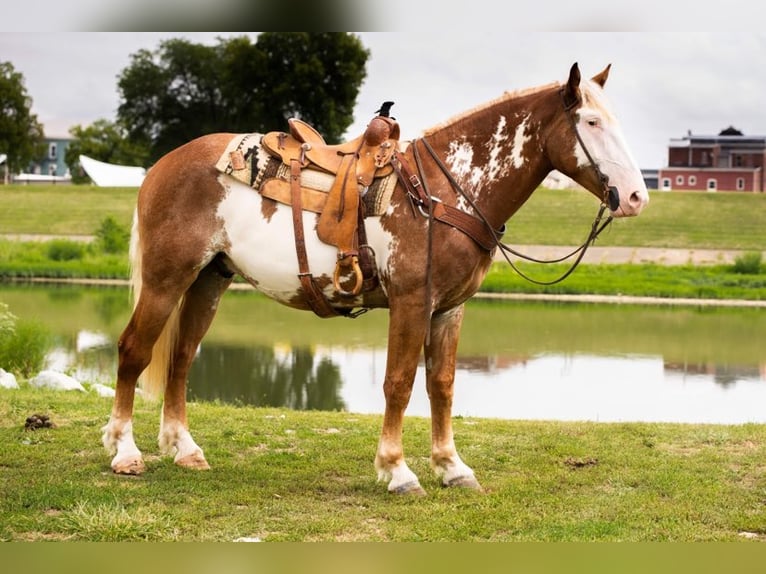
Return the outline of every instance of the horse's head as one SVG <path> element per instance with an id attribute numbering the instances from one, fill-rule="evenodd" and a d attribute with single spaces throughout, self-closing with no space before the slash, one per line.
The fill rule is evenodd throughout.
<path id="1" fill-rule="evenodd" d="M 641 173 L 624 139 L 618 122 L 603 92 L 611 64 L 591 79 L 582 81 L 577 62 L 571 67 L 568 81 L 560 89 L 560 120 L 554 123 L 555 132 L 548 137 L 548 155 L 555 168 L 571 178 L 608 204 L 613 216 L 617 217 L 638 215 L 650 199 Z"/>

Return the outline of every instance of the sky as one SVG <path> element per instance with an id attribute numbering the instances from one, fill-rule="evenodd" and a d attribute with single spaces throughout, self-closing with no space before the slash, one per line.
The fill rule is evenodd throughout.
<path id="1" fill-rule="evenodd" d="M 609 63 L 613 64 L 605 90 L 640 168 L 655 169 L 666 166 L 668 142 L 688 134 L 715 134 L 732 125 L 747 135 L 766 135 L 766 73 L 762 73 L 766 46 L 766 34 L 744 30 L 713 32 L 680 31 L 596 32 L 530 32 L 487 29 L 448 33 L 438 27 L 416 31 L 357 33 L 371 54 L 348 136 L 359 135 L 384 100 L 395 101 L 392 113 L 400 123 L 403 139 L 415 138 L 425 129 L 508 91 L 566 80 L 570 66 L 577 61 L 584 76 L 596 75 Z M 217 38 L 255 33 L 239 32 L 0 32 L 0 61 L 8 61 L 22 74 L 36 114 L 50 136 L 65 134 L 71 125 L 87 125 L 100 118 L 115 120 L 118 105 L 117 76 L 130 64 L 130 55 L 141 49 L 157 50 L 162 39 L 183 37 L 197 43 L 216 44 Z"/>

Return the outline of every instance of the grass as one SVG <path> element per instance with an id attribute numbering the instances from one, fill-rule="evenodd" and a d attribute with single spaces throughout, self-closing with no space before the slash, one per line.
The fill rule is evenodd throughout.
<path id="1" fill-rule="evenodd" d="M 156 455 L 157 404 L 137 401 L 135 431 L 149 468 L 142 477 L 113 476 L 98 437 L 110 409 L 110 401 L 90 395 L 24 389 L 0 392 L 0 482 L 4 494 L 0 503 L 0 538 L 6 540 L 153 541 L 232 541 L 242 537 L 277 541 L 734 541 L 746 532 L 758 539 L 766 539 L 765 487 L 766 425 L 729 426 L 621 423 L 617 424 L 503 421 L 487 419 L 456 419 L 457 444 L 487 490 L 485 494 L 440 488 L 428 465 L 430 426 L 425 418 L 407 417 L 404 450 L 430 496 L 423 499 L 391 496 L 375 478 L 372 462 L 381 420 L 379 416 L 190 404 L 191 426 L 213 469 L 202 473 L 184 470 Z M 25 417 L 44 410 L 57 428 L 24 431 Z"/>
<path id="2" fill-rule="evenodd" d="M 0 278 L 33 278 L 37 277 L 54 278 L 69 278 L 126 279 L 129 275 L 129 266 L 127 253 L 105 253 L 97 249 L 87 249 L 77 250 L 70 247 L 62 250 L 62 246 L 74 243 L 68 240 L 54 239 L 47 241 L 20 241 L 0 239 Z M 72 256 L 60 256 L 62 252 L 73 254 Z"/>
<path id="3" fill-rule="evenodd" d="M 191 427 L 214 469 L 203 473 L 184 471 L 156 453 L 159 406 L 137 400 L 135 432 L 149 469 L 142 477 L 115 477 L 100 443 L 100 429 L 106 422 L 112 402 L 96 396 L 33 390 L 23 385 L 21 391 L 0 390 L 0 541 L 232 541 L 243 537 L 268 541 L 706 541 L 766 540 L 766 472 L 766 425 L 702 425 L 525 421 L 461 418 L 455 420 L 456 439 L 463 458 L 476 470 L 485 494 L 441 489 L 428 467 L 430 421 L 408 416 L 404 436 L 407 459 L 430 495 L 424 499 L 391 497 L 375 479 L 372 463 L 382 417 L 339 412 L 304 412 L 202 403 L 189 404 Z M 617 222 L 598 245 L 616 245 L 761 250 L 766 242 L 766 230 L 762 224 L 766 196 L 738 194 L 673 194 L 653 192 L 649 208 L 640 218 Z M 91 234 L 107 214 L 119 224 L 129 227 L 136 190 L 85 188 L 6 186 L 0 190 L 0 228 L 7 234 Z M 588 288 L 628 293 L 687 289 L 701 296 L 733 296 L 763 299 L 763 274 L 730 274 L 728 269 L 629 265 L 583 266 L 563 284 L 572 289 L 582 280 Z M 578 244 L 596 210 L 593 198 L 582 192 L 540 190 L 510 222 L 506 241 L 515 244 Z M 13 272 L 21 275 L 102 273 L 108 259 L 88 262 L 88 253 L 46 268 L 44 250 L 25 262 L 32 245 L 0 241 L 0 265 L 27 265 Z M 467 340 L 480 345 L 481 326 L 497 319 L 490 302 L 483 302 L 470 309 L 479 327 Z M 511 291 L 529 283 L 494 268 L 486 286 Z M 124 293 L 118 292 L 100 305 L 98 312 L 113 317 L 125 312 Z M 33 413 L 49 414 L 57 428 L 24 431 L 24 420 Z M 245 296 L 230 294 L 220 312 L 244 316 L 238 305 Z M 299 314 L 284 329 L 294 338 L 311 315 Z M 528 345 L 535 334 L 512 325 L 500 326 Z M 116 256 L 114 277 L 127 273 L 124 253 Z M 559 344 L 567 346 L 578 334 L 564 329 Z M 377 330 L 384 318 L 363 320 Z M 236 333 L 216 333 L 215 326 L 210 337 L 233 337 Z M 545 309 L 531 308 L 524 311 L 533 318 Z M 567 323 L 581 325 L 584 318 L 568 318 Z M 590 308 L 582 314 L 598 324 Z M 264 313 L 277 306 L 265 301 Z M 678 323 L 696 319 L 681 315 Z M 626 318 L 625 333 L 633 324 Z"/>
<path id="4" fill-rule="evenodd" d="M 522 279 L 505 263 L 495 263 L 482 285 L 481 291 L 492 293 L 532 293 L 621 295 L 658 297 L 762 300 L 766 299 L 766 267 L 754 264 L 749 257 L 734 265 L 691 266 L 668 266 L 656 264 L 583 264 L 563 282 L 548 286 L 539 286 Z M 126 253 L 104 253 L 94 249 L 85 249 L 76 257 L 70 258 L 52 255 L 63 251 L 60 246 L 62 240 L 52 240 L 48 242 L 25 242 L 0 239 L 0 279 L 63 278 L 128 279 L 129 267 Z M 556 279 L 568 269 L 567 264 L 547 265 L 521 263 L 517 266 L 531 277 L 540 280 Z M 738 265 L 748 271 L 744 274 Z"/>
<path id="5" fill-rule="evenodd" d="M 658 264 L 582 264 L 562 282 L 546 286 L 537 285 L 522 279 L 505 263 L 495 263 L 482 284 L 481 291 L 493 293 L 530 293 L 623 295 L 653 297 L 761 300 L 766 299 L 766 269 L 749 264 L 750 273 L 741 273 L 736 265 L 684 266 L 669 266 Z M 522 263 L 517 265 L 524 273 L 537 280 L 548 281 L 558 278 L 570 267 L 565 264 L 545 265 Z"/>
<path id="6" fill-rule="evenodd" d="M 639 217 L 615 221 L 597 242 L 603 246 L 628 246 L 761 250 L 766 243 L 766 228 L 763 224 L 763 214 L 766 210 L 766 194 L 734 193 L 658 192 L 653 190 L 649 206 Z M 0 188 L 0 229 L 7 234 L 92 234 L 106 215 L 112 215 L 117 223 L 129 229 L 137 192 L 136 188 L 101 188 L 93 186 L 11 185 Z M 597 200 L 585 191 L 539 189 L 509 222 L 505 240 L 513 245 L 576 245 L 582 242 L 597 211 Z"/>
<path id="7" fill-rule="evenodd" d="M 130 228 L 137 192 L 136 188 L 105 188 L 93 186 L 29 185 L 9 185 L 0 187 L 0 229 L 7 234 L 40 234 L 73 235 L 94 233 L 106 215 L 112 215 L 119 224 Z"/>
<path id="8" fill-rule="evenodd" d="M 766 207 L 766 194 L 683 192 L 655 192 L 650 192 L 650 203 L 639 217 L 615 220 L 597 241 L 599 246 L 624 246 L 699 249 L 763 250 L 766 241 L 766 228 L 763 224 Z M 581 191 L 540 189 L 535 192 L 524 206 L 509 221 L 504 240 L 512 245 L 580 245 L 585 238 L 597 210 L 597 202 L 590 194 Z"/>
<path id="9" fill-rule="evenodd" d="M 599 246 L 641 246 L 698 249 L 712 248 L 742 250 L 743 254 L 732 267 L 722 265 L 670 267 L 650 264 L 600 265 L 584 264 L 562 283 L 546 287 L 537 286 L 521 279 L 505 265 L 495 265 L 482 286 L 482 291 L 615 295 L 727 299 L 766 299 L 766 270 L 761 263 L 761 251 L 766 243 L 766 228 L 763 224 L 763 214 L 766 210 L 766 194 L 652 192 L 649 208 L 640 217 L 616 221 L 598 241 Z M 0 194 L 0 226 L 6 233 L 27 234 L 105 234 L 105 222 L 118 230 L 129 229 L 136 193 L 132 188 L 101 188 L 89 186 L 16 186 L 5 186 Z M 109 253 L 94 249 L 79 251 L 73 243 L 58 239 L 48 242 L 26 242 L 0 239 L 0 278 L 128 278 L 128 265 L 125 253 Z M 567 245 L 580 244 L 595 212 L 596 203 L 593 197 L 583 191 L 539 189 L 510 221 L 504 240 L 512 245 L 529 244 Z M 520 268 L 533 277 L 544 281 L 558 277 L 567 268 L 565 264 L 549 265 L 521 264 Z"/>
<path id="10" fill-rule="evenodd" d="M 24 319 L 20 320 L 8 310 L 8 305 L 0 301 L 0 366 L 9 372 L 26 377 L 30 377 L 42 368 L 46 356 L 51 347 L 52 337 L 48 329 L 38 320 Z"/>

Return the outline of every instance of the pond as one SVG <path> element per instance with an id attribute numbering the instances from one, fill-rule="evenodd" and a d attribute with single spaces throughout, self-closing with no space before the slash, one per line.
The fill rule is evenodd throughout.
<path id="1" fill-rule="evenodd" d="M 511 419 L 728 423 L 766 422 L 766 309 L 709 308 L 473 300 L 468 304 L 457 364 L 454 415 Z M 384 406 L 382 386 L 386 356 L 387 312 L 379 309 L 354 320 L 340 318 L 324 320 L 279 305 L 251 291 L 231 291 L 223 298 L 217 318 L 201 345 L 190 374 L 189 395 L 190 400 L 381 414 Z M 42 320 L 56 334 L 57 348 L 48 358 L 50 366 L 71 373 L 83 382 L 113 383 L 116 370 L 115 342 L 129 317 L 128 289 L 111 287 L 1 285 L 0 297 L 18 317 Z M 408 415 L 429 416 L 422 365 L 418 372 Z"/>

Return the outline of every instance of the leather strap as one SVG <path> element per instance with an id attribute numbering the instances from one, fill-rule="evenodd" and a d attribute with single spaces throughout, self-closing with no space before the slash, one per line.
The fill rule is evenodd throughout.
<path id="1" fill-rule="evenodd" d="M 299 159 L 292 159 L 291 164 L 291 199 L 293 223 L 295 236 L 295 241 L 299 270 L 298 276 L 308 304 L 314 313 L 320 317 L 325 318 L 335 317 L 341 314 L 333 308 L 316 283 L 310 271 L 307 257 L 303 221 L 303 215 L 300 182 L 300 173 L 301 167 Z"/>
<path id="2" fill-rule="evenodd" d="M 358 244 L 359 262 L 363 277 L 363 291 L 370 291 L 374 289 L 378 286 L 379 282 L 373 249 L 367 243 L 365 220 L 366 215 L 364 203 L 360 201 L 358 207 L 359 212 L 357 234 Z"/>
<path id="3" fill-rule="evenodd" d="M 400 152 L 395 152 L 394 168 L 412 201 L 416 203 L 419 208 L 426 208 L 425 214 L 427 214 L 427 207 L 432 203 L 432 213 L 434 219 L 457 229 L 466 234 L 485 250 L 490 251 L 496 247 L 498 239 L 504 234 L 502 230 L 494 231 L 480 219 L 455 207 L 446 204 L 429 196 L 425 191 L 417 174 L 413 172 L 405 158 Z M 417 145 L 416 141 L 411 145 Z"/>
<path id="4" fill-rule="evenodd" d="M 433 219 L 449 225 L 461 231 L 470 237 L 480 246 L 486 251 L 490 251 L 496 247 L 498 238 L 502 237 L 502 233 L 493 232 L 479 219 L 470 214 L 451 206 L 438 202 L 434 202 L 433 211 Z"/>

